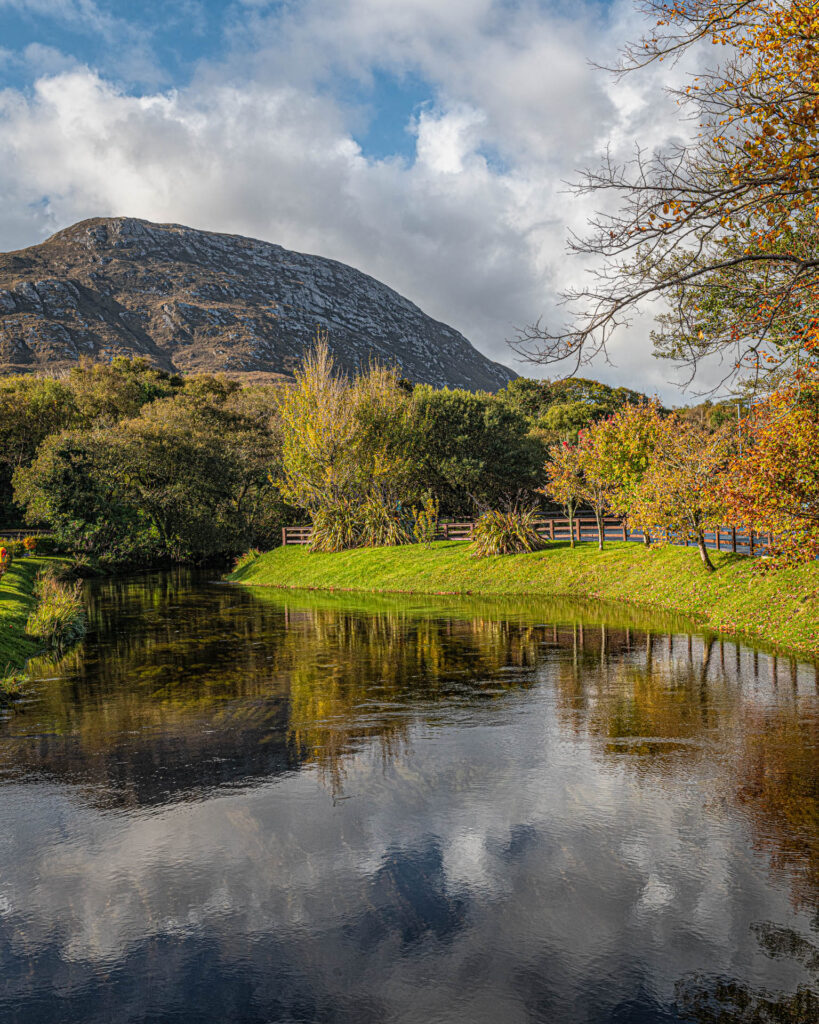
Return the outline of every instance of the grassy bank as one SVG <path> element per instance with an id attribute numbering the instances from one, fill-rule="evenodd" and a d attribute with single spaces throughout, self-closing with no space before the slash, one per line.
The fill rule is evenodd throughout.
<path id="1" fill-rule="evenodd" d="M 775 573 L 755 573 L 753 561 L 743 556 L 713 553 L 717 571 L 708 575 L 703 569 L 696 550 L 672 547 L 649 550 L 638 544 L 614 544 L 601 553 L 594 544 L 582 544 L 574 549 L 556 544 L 534 554 L 472 559 L 467 543 L 439 542 L 426 549 L 418 545 L 395 548 L 364 549 L 333 554 L 311 554 L 299 547 L 280 548 L 266 554 L 230 575 L 229 580 L 251 586 L 429 594 L 534 595 L 545 597 L 580 597 L 633 603 L 678 613 L 719 632 L 743 635 L 814 655 L 819 655 L 819 565 L 811 564 Z"/>
<path id="2" fill-rule="evenodd" d="M 35 654 L 42 646 L 39 641 L 26 635 L 26 622 L 36 603 L 33 591 L 37 571 L 47 563 L 47 559 L 32 557 L 15 559 L 10 569 L 0 579 L 0 703 L 6 688 L 4 682 L 23 669 L 28 658 Z"/>

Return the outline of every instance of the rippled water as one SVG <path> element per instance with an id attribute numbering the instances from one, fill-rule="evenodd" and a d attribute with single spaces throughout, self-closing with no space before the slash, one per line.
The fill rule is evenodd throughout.
<path id="1" fill-rule="evenodd" d="M 36 663 L 37 682 L 24 708 L 0 723 L 0 1016 L 2 1022 L 477 1022 L 810 1022 L 819 1021 L 819 703 L 816 668 L 691 632 L 685 623 L 590 605 L 357 598 L 244 591 L 181 572 L 89 585 L 91 631 L 85 645 L 57 665 Z"/>

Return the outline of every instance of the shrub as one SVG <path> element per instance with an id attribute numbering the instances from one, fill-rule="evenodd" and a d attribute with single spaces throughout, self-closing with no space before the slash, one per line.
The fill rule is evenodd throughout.
<path id="1" fill-rule="evenodd" d="M 38 543 L 37 538 L 33 536 L 28 536 L 23 539 L 23 546 L 26 552 L 31 553 L 35 551 L 37 547 Z"/>
<path id="2" fill-rule="evenodd" d="M 413 522 L 413 531 L 416 541 L 428 548 L 435 538 L 438 529 L 439 511 L 439 500 L 428 493 L 423 498 L 422 508 L 412 508 Z"/>
<path id="3" fill-rule="evenodd" d="M 38 554 L 48 556 L 65 552 L 65 546 L 59 544 L 54 536 L 50 535 L 41 535 L 36 538 L 36 549 Z"/>
<path id="4" fill-rule="evenodd" d="M 62 582 L 49 567 L 38 575 L 34 590 L 38 600 L 37 606 L 27 620 L 26 633 L 45 641 L 50 647 L 60 650 L 80 640 L 85 634 L 87 626 L 86 617 L 81 596 L 81 585 L 79 581 L 71 585 Z"/>
<path id="5" fill-rule="evenodd" d="M 495 510 L 488 511 L 479 518 L 474 525 L 471 549 L 474 557 L 482 557 L 507 554 L 530 552 L 543 546 L 543 540 L 537 532 L 534 525 L 536 513 L 534 509 L 503 512 Z"/>
<path id="6" fill-rule="evenodd" d="M 0 538 L 0 548 L 5 548 L 7 552 L 11 557 L 11 560 L 18 557 L 22 557 L 25 553 L 25 549 L 22 541 L 14 539 L 4 539 Z"/>

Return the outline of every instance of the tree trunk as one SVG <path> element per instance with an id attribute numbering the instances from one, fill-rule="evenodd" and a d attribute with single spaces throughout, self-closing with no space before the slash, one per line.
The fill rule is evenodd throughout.
<path id="1" fill-rule="evenodd" d="M 708 550 L 706 546 L 704 534 L 702 530 L 698 528 L 697 533 L 697 545 L 702 561 L 707 571 L 714 572 L 714 567 L 709 556 Z"/>
<path id="2" fill-rule="evenodd" d="M 601 552 L 604 548 L 604 533 L 602 521 L 602 512 L 597 508 L 594 509 L 598 533 L 598 547 Z"/>
<path id="3" fill-rule="evenodd" d="M 651 543 L 650 532 L 644 527 L 642 531 L 643 535 L 643 539 L 642 542 L 646 547 L 650 547 Z"/>
<path id="4" fill-rule="evenodd" d="M 570 542 L 570 548 L 575 548 L 574 517 L 574 510 L 569 506 L 567 509 L 567 514 L 569 526 Z"/>

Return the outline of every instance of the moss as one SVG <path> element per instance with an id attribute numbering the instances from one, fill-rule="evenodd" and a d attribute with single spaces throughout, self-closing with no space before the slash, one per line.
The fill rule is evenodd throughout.
<path id="1" fill-rule="evenodd" d="M 819 655 L 819 564 L 812 563 L 779 572 L 759 573 L 756 561 L 740 555 L 713 553 L 715 573 L 704 572 L 696 549 L 669 547 L 650 550 L 639 544 L 613 544 L 600 553 L 595 544 L 582 544 L 573 549 L 564 544 L 552 544 L 539 552 L 477 559 L 470 556 L 468 543 L 443 541 L 425 548 L 420 545 L 347 551 L 334 554 L 311 553 L 300 547 L 277 548 L 233 573 L 228 579 L 245 585 L 352 591 L 580 597 L 629 602 L 682 614 L 720 633 L 748 636 L 797 651 Z"/>

